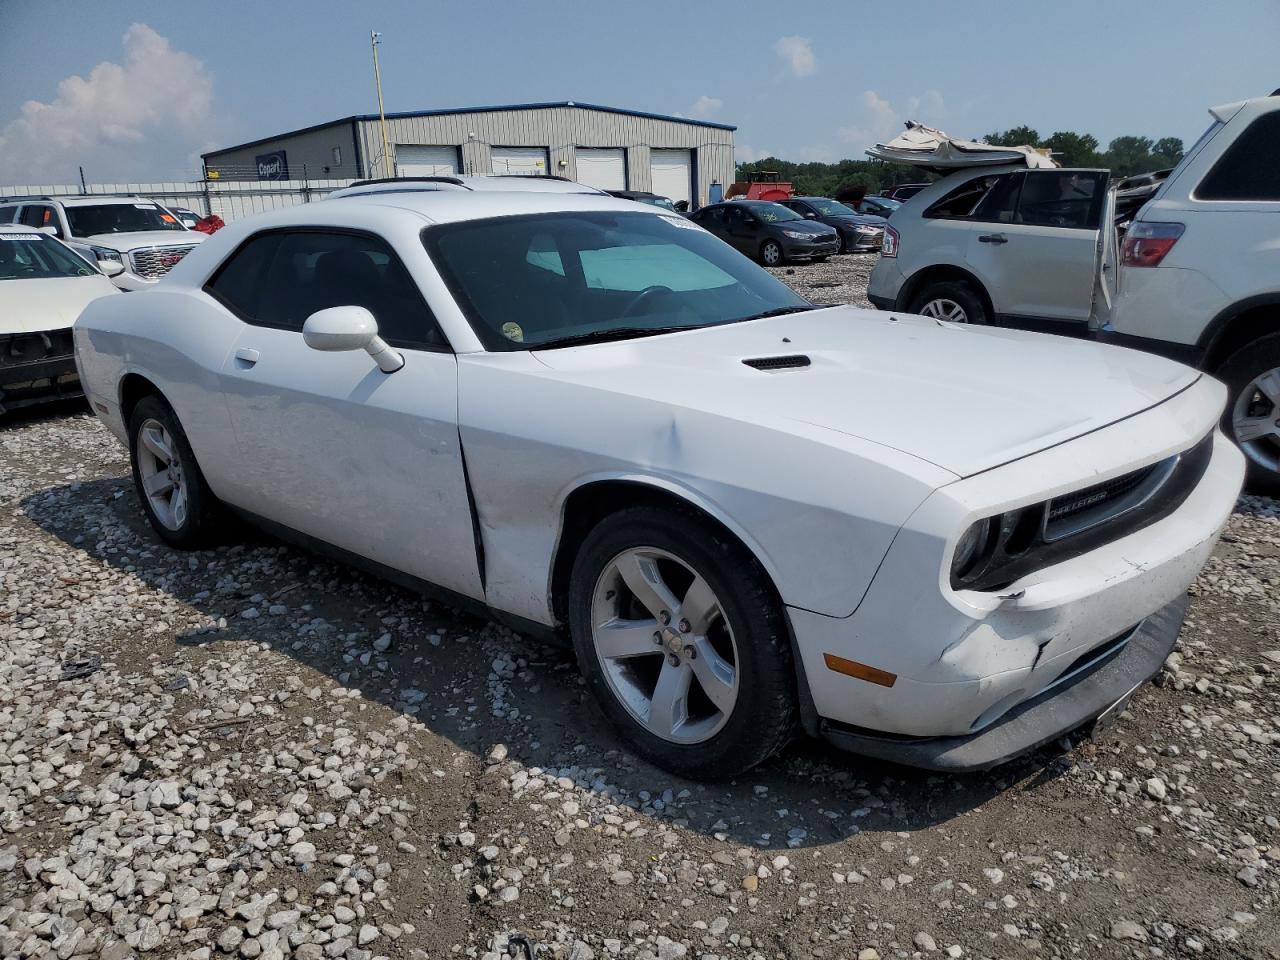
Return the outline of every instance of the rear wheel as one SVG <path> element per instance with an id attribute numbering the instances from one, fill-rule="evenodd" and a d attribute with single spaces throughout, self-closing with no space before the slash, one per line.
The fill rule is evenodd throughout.
<path id="1" fill-rule="evenodd" d="M 762 244 L 760 252 L 760 258 L 762 263 L 767 266 L 780 266 L 784 261 L 785 257 L 781 246 L 777 241 L 771 240 L 767 240 Z"/>
<path id="2" fill-rule="evenodd" d="M 912 301 L 907 311 L 936 319 L 957 323 L 988 324 L 990 319 L 981 298 L 969 284 L 959 281 L 941 281 L 926 286 Z"/>
<path id="3" fill-rule="evenodd" d="M 696 779 L 731 778 L 768 758 L 785 744 L 793 733 L 796 711 L 791 650 L 782 612 L 762 567 L 742 546 L 696 516 L 648 507 L 625 509 L 603 520 L 586 538 L 575 560 L 570 587 L 570 621 L 577 658 L 586 683 L 617 730 L 639 755 L 677 774 Z"/>
<path id="4" fill-rule="evenodd" d="M 129 442 L 133 476 L 137 493 L 148 519 L 156 533 L 169 545 L 181 549 L 198 549 L 211 543 L 221 518 L 220 506 L 207 485 L 176 414 L 160 397 L 151 395 L 139 401 L 129 417 Z"/>
<path id="5" fill-rule="evenodd" d="M 1249 487 L 1254 490 L 1274 495 L 1280 493 L 1280 333 L 1262 338 L 1243 347 L 1221 364 L 1215 374 L 1228 385 L 1230 399 L 1223 416 L 1222 429 L 1243 451 L 1247 459 Z"/>

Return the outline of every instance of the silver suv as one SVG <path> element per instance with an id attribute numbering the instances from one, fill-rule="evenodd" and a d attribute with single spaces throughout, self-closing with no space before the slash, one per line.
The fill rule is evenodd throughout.
<path id="1" fill-rule="evenodd" d="M 5 198 L 0 205 L 0 224 L 14 223 L 51 233 L 93 264 L 119 263 L 123 270 L 112 275 L 113 282 L 123 290 L 148 289 L 208 235 L 187 228 L 171 211 L 155 201 L 140 197 L 63 197 Z"/>

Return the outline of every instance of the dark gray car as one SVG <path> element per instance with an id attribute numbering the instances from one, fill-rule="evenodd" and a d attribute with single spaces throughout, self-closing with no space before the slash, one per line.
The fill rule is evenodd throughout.
<path id="1" fill-rule="evenodd" d="M 886 221 L 883 217 L 856 213 L 845 204 L 829 198 L 808 196 L 788 199 L 780 203 L 810 221 L 824 223 L 835 228 L 841 237 L 841 253 L 879 251 Z"/>
<path id="2" fill-rule="evenodd" d="M 809 220 L 780 204 L 766 201 L 744 201 L 738 200 L 705 206 L 690 217 L 698 224 L 747 255 L 767 266 L 776 266 L 790 260 L 809 259 L 820 260 L 838 252 L 841 246 L 840 236 L 835 228 Z"/>

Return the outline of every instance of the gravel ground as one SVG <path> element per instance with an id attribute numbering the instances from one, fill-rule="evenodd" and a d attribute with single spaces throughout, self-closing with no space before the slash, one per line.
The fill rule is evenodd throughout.
<path id="1" fill-rule="evenodd" d="M 743 958 L 1010 957 L 1280 957 L 1278 754 L 1280 511 L 1272 500 L 1245 498 L 1200 581 L 1179 651 L 1102 740 L 1055 748 L 983 776 L 939 777 L 860 760 L 805 742 L 738 782 L 712 786 L 680 781 L 621 752 L 579 682 L 571 656 L 246 531 L 218 550 L 182 555 L 159 545 L 141 518 L 122 448 L 89 414 L 66 407 L 0 424 L 0 956 L 304 960 L 505 956 L 508 933 L 522 931 L 554 958 Z M 844 257 L 780 274 L 817 298 L 857 290 L 871 258 Z"/>

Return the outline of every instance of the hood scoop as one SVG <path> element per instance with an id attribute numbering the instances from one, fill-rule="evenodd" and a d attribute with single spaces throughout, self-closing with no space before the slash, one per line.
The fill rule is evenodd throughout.
<path id="1" fill-rule="evenodd" d="M 807 355 L 797 354 L 743 359 L 742 363 L 757 370 L 766 371 L 772 371 L 801 368 L 811 366 L 811 360 Z"/>

